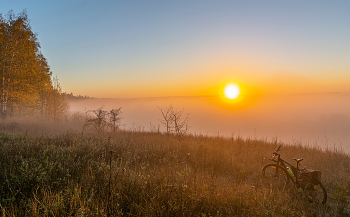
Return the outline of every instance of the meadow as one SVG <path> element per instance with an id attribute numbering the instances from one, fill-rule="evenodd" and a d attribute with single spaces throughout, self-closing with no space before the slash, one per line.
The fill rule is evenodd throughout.
<path id="1" fill-rule="evenodd" d="M 174 135 L 156 132 L 147 132 L 139 128 L 99 134 L 70 130 L 54 134 L 46 133 L 35 133 L 25 129 L 17 122 L 2 124 L 0 135 L 0 193 L 1 197 L 0 206 L 2 216 L 346 216 L 350 215 L 349 204 L 349 187 L 348 182 L 350 162 L 350 156 L 333 147 L 324 148 L 310 147 L 300 144 L 282 144 L 276 140 L 270 141 L 238 137 L 225 138 L 199 135 L 188 135 L 180 139 Z M 308 202 L 300 191 L 292 186 L 280 189 L 262 179 L 261 170 L 279 145 L 281 145 L 281 156 L 292 163 L 292 157 L 303 158 L 302 166 L 322 171 L 322 181 L 328 192 L 328 200 L 325 206 Z M 40 129 L 34 125 L 29 128 Z"/>
<path id="2" fill-rule="evenodd" d="M 270 6 L 260 2 L 229 1 L 220 3 L 212 1 L 198 3 L 189 1 L 155 2 L 109 1 L 106 5 L 95 1 L 39 1 L 4 1 L 0 3 L 4 12 L 0 12 L 0 93 L 1 97 L 0 146 L 0 212 L 2 216 L 289 216 L 349 216 L 350 130 L 349 54 L 348 5 L 328 4 L 273 2 Z M 316 197 L 305 194 L 311 187 L 296 188 L 292 185 L 280 186 L 263 177 L 262 170 L 278 146 L 282 157 L 292 163 L 292 158 L 303 158 L 302 165 L 322 172 L 321 180 L 329 194 L 326 205 L 309 202 Z M 47 51 L 53 59 L 50 64 L 44 55 Z M 62 86 L 54 72 L 62 78 Z M 41 45 L 38 38 L 44 39 Z"/>

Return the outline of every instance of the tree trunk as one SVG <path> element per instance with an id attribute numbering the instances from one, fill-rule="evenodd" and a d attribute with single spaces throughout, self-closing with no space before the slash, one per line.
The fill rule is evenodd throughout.
<path id="1" fill-rule="evenodd" d="M 5 72 L 4 67 L 6 66 L 3 66 L 2 81 L 2 94 L 1 103 L 2 105 L 1 116 L 3 120 L 6 118 L 6 105 L 7 101 L 6 103 L 5 92 L 5 77 L 4 72 L 5 74 L 4 70 Z"/>

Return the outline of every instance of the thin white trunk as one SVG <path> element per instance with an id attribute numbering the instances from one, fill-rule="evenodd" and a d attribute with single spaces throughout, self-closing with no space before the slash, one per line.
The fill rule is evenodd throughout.
<path id="1" fill-rule="evenodd" d="M 6 56 L 6 50 L 5 52 L 4 59 L 3 59 L 2 76 L 2 85 L 1 100 L 2 108 L 1 113 L 2 118 L 5 118 L 6 107 L 5 92 L 5 74 L 6 60 L 5 62 Z"/>

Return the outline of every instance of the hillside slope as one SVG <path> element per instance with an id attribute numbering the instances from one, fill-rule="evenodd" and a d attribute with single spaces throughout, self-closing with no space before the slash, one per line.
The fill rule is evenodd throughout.
<path id="1" fill-rule="evenodd" d="M 349 187 L 347 183 L 349 173 L 350 157 L 336 150 L 322 150 L 315 148 L 250 139 L 195 136 L 188 136 L 181 140 L 172 135 L 146 132 L 138 132 L 134 130 L 101 135 L 70 132 L 54 136 L 22 134 L 5 131 L 0 132 L 0 181 L 1 209 L 5 216 L 107 216 L 256 216 L 326 216 L 349 215 Z M 269 158 L 279 145 L 282 145 L 280 155 L 286 160 L 293 163 L 292 158 L 304 158 L 303 166 L 322 171 L 322 181 L 328 192 L 329 200 L 325 206 L 309 203 L 301 192 L 290 186 L 280 190 L 263 180 L 261 174 L 262 167 L 269 162 Z"/>

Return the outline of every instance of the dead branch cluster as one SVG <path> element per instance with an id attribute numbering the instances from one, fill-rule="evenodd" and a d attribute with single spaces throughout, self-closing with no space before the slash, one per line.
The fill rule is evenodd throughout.
<path id="1" fill-rule="evenodd" d="M 121 107 L 112 109 L 109 111 L 104 110 L 103 106 L 95 110 L 89 110 L 84 113 L 86 113 L 86 117 L 85 122 L 83 128 L 83 130 L 88 129 L 92 129 L 99 133 L 103 133 L 106 129 L 110 129 L 111 131 L 115 131 L 119 129 L 120 124 L 123 117 L 122 114 Z"/>
<path id="2" fill-rule="evenodd" d="M 166 128 L 166 132 L 169 133 L 173 133 L 180 137 L 183 137 L 187 132 L 189 128 L 188 121 L 189 123 L 189 118 L 188 114 L 184 115 L 184 109 L 180 110 L 175 108 L 171 105 L 168 107 L 164 108 L 158 107 L 161 112 L 163 117 L 160 121 L 162 125 Z"/>

